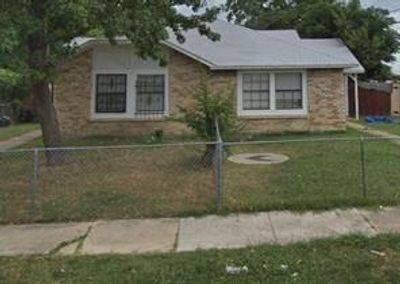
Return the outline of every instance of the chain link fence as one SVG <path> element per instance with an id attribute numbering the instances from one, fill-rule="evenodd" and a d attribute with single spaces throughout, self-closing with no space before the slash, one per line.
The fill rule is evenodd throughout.
<path id="1" fill-rule="evenodd" d="M 53 221 L 129 218 L 174 216 L 198 210 L 204 212 L 212 209 L 215 205 L 215 169 L 207 164 L 207 148 L 214 144 L 199 143 L 159 145 L 136 145 L 132 146 L 43 149 L 4 152 L 0 154 L 0 218 L 1 222 Z"/>
<path id="2" fill-rule="evenodd" d="M 220 139 L 216 142 L 117 146 L 19 150 L 0 152 L 0 223 L 6 223 L 75 221 L 103 219 L 183 216 L 207 213 L 289 209 L 298 210 L 323 209 L 352 206 L 399 204 L 400 198 L 400 185 L 399 181 L 400 163 L 400 140 L 396 137 L 388 139 L 349 137 L 344 138 L 291 139 L 285 140 L 275 138 L 267 141 L 224 142 Z M 255 154 L 258 160 L 265 160 L 265 164 L 245 164 L 233 162 L 231 158 L 240 154 Z M 289 159 L 281 163 L 268 163 L 268 154 L 272 154 L 285 155 Z"/>

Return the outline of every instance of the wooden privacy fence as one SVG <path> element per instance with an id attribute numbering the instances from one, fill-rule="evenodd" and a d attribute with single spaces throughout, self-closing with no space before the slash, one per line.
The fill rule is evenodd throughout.
<path id="1" fill-rule="evenodd" d="M 391 116 L 391 94 L 392 92 L 390 84 L 382 83 L 374 84 L 370 84 L 360 83 L 359 88 L 359 112 L 360 116 L 366 116 L 370 115 L 381 116 Z M 349 111 L 350 117 L 355 117 L 355 109 L 354 86 L 354 82 L 351 80 L 349 80 Z"/>

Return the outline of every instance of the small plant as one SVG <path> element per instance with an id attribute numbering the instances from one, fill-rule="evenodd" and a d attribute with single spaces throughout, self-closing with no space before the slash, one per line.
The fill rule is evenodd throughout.
<path id="1" fill-rule="evenodd" d="M 233 93 L 232 88 L 227 88 L 224 90 L 219 90 L 215 91 L 210 88 L 207 78 L 203 76 L 198 87 L 194 91 L 194 104 L 187 107 L 178 106 L 181 113 L 181 115 L 177 120 L 185 124 L 194 131 L 197 136 L 207 141 L 217 141 L 217 135 L 216 122 L 218 122 L 220 132 L 222 139 L 226 139 L 236 134 L 241 127 L 241 124 L 239 123 L 232 104 L 233 98 Z M 202 159 L 202 164 L 206 167 L 212 166 L 215 154 L 215 145 L 208 145 Z"/>
<path id="2" fill-rule="evenodd" d="M 155 144 L 162 143 L 164 138 L 164 133 L 162 129 L 157 129 L 152 133 L 148 142 L 152 144 Z"/>

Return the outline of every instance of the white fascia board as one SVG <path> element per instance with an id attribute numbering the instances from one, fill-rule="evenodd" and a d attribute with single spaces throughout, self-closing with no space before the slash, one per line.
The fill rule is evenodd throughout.
<path id="1" fill-rule="evenodd" d="M 220 66 L 209 67 L 213 70 L 247 70 L 268 69 L 275 69 L 282 70 L 289 69 L 287 70 L 298 69 L 344 69 L 357 67 L 357 65 L 351 64 L 332 64 L 328 65 L 283 65 L 285 66 L 279 65 L 254 65 L 248 66 L 246 65 Z"/>

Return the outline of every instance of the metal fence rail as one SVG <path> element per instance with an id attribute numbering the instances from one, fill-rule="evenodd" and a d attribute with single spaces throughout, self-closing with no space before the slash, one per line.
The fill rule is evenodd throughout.
<path id="1" fill-rule="evenodd" d="M 392 142 L 400 143 L 398 137 L 386 138 L 364 137 L 296 139 L 230 142 L 225 143 L 219 134 L 216 142 L 209 142 L 83 147 L 68 147 L 64 148 L 16 150 L 0 152 L 0 223 L 19 222 L 85 220 L 104 218 L 124 218 L 163 217 L 187 214 L 214 213 L 220 210 L 232 212 L 253 210 L 329 208 L 333 207 L 400 203 L 400 184 L 397 179 L 400 168 L 400 146 Z M 229 157 L 244 153 L 273 153 L 287 156 L 289 160 L 281 164 L 251 165 L 233 163 Z M 49 156 L 56 157 L 56 163 L 49 164 Z"/>

